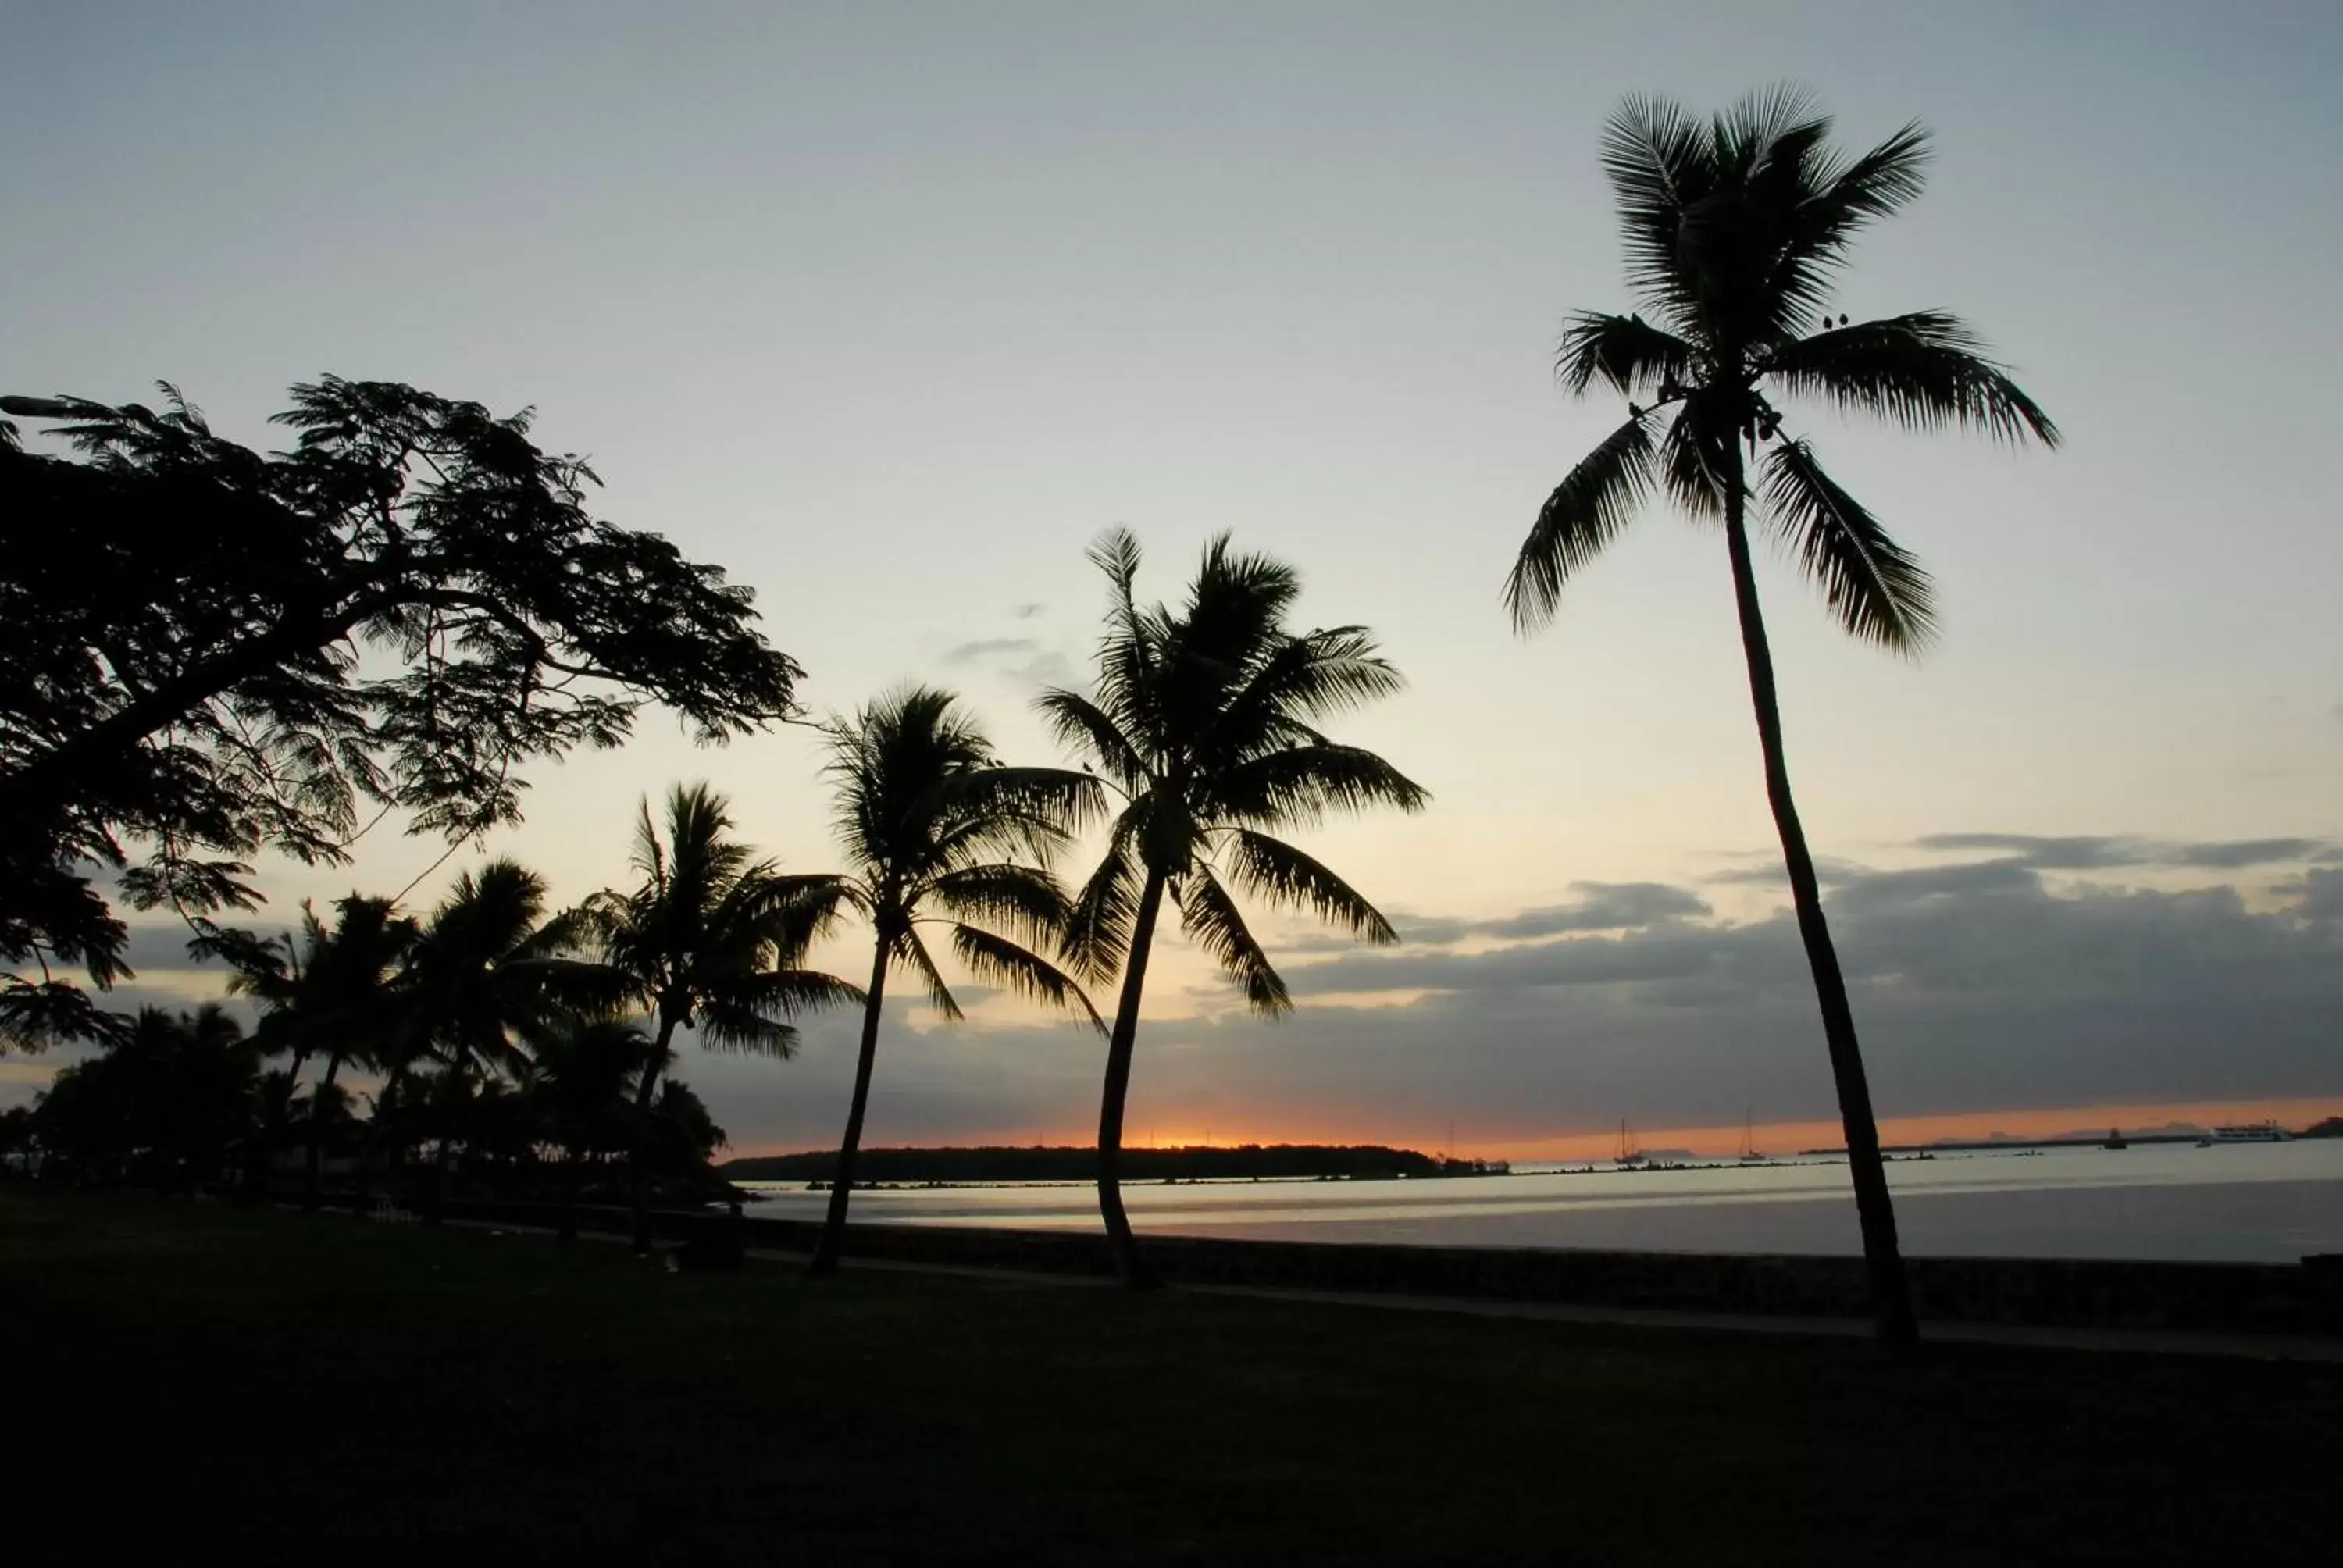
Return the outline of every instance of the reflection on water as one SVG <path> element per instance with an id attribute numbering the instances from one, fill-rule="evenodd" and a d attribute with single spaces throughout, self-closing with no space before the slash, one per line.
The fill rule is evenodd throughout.
<path id="1" fill-rule="evenodd" d="M 1139 1226 L 1162 1234 L 1461 1245 L 1850 1254 L 1860 1247 L 1844 1161 L 1816 1161 L 1651 1171 L 1530 1168 L 1507 1177 L 1380 1181 L 1230 1181 L 1126 1185 L 1126 1202 Z M 2312 1252 L 2343 1252 L 2343 1139 L 2201 1149 L 2190 1144 L 1946 1154 L 1890 1165 L 1906 1250 L 1916 1255 L 2066 1256 L 2289 1261 Z M 855 1196 L 856 1219 L 877 1222 L 1088 1229 L 1099 1223 L 1091 1190 L 1079 1185 L 1011 1184 L 988 1187 L 868 1191 Z M 760 1213 L 818 1218 L 824 1195 L 781 1184 L 747 1183 L 769 1198 Z"/>

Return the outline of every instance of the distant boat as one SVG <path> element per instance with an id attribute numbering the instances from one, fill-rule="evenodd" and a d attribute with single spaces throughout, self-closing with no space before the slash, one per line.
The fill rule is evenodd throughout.
<path id="1" fill-rule="evenodd" d="M 2100 1145 L 2104 1150 L 2119 1151 L 2128 1148 L 2127 1141 L 2123 1138 L 2118 1128 L 2111 1127 L 2107 1139 Z"/>
<path id="2" fill-rule="evenodd" d="M 1745 1111 L 1745 1133 L 1738 1159 L 1741 1163 L 1752 1163 L 1767 1162 L 1768 1157 L 1754 1149 L 1754 1125 L 1751 1112 Z"/>
<path id="3" fill-rule="evenodd" d="M 1626 1121 L 1623 1119 L 1620 1123 L 1618 1148 L 1615 1163 L 1620 1168 L 1635 1168 L 1644 1164 L 1644 1157 L 1634 1142 Z"/>
<path id="4" fill-rule="evenodd" d="M 2259 1123 L 2217 1126 L 2207 1139 L 2200 1141 L 2200 1147 L 2214 1144 L 2259 1142 L 2280 1142 L 2292 1141 L 2293 1135 L 2273 1120 Z"/>

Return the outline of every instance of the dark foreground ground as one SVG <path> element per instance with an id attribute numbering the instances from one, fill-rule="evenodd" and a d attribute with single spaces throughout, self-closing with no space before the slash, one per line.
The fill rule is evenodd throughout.
<path id="1" fill-rule="evenodd" d="M 1862 1342 L 1615 1329 L 1255 1300 L 873 1272 L 812 1286 L 777 1263 L 730 1275 L 661 1275 L 611 1245 L 0 1189 L 0 1320 L 7 1332 L 0 1551 L 11 1563 L 742 1563 L 1068 1562 L 1946 1563 L 2328 1561 L 2342 1531 L 2343 1380 L 2337 1367 L 1944 1346 L 1892 1361 Z"/>

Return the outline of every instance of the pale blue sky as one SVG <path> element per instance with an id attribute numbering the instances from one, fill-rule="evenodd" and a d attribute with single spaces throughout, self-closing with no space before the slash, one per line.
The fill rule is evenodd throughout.
<path id="1" fill-rule="evenodd" d="M 807 664 L 818 709 L 913 675 L 960 686 L 1017 754 L 1041 751 L 1026 698 L 1082 658 L 1100 602 L 1081 547 L 1111 522 L 1140 531 L 1162 593 L 1216 528 L 1302 565 L 1310 618 L 1373 624 L 1414 688 L 1351 727 L 1435 790 L 1430 814 L 1331 829 L 1312 841 L 1392 907 L 1467 921 L 1572 902 L 1576 881 L 1697 884 L 1713 910 L 1701 930 L 1763 929 L 1775 890 L 1707 879 L 1771 847 L 1717 541 L 1658 511 L 1570 592 L 1555 628 L 1525 643 L 1506 630 L 1496 588 L 1539 500 L 1617 412 L 1563 399 L 1548 368 L 1565 311 L 1625 303 L 1594 137 L 1620 94 L 1657 89 L 1705 107 L 1785 76 L 1813 85 L 1857 142 L 1920 116 L 1940 138 L 1929 194 L 1865 244 L 1840 305 L 1855 316 L 1946 306 L 1973 318 L 2069 433 L 2052 457 L 1805 420 L 1827 461 L 1937 572 L 1946 639 L 1917 667 L 1849 644 L 1785 571 L 1768 578 L 1796 776 L 1818 851 L 1875 869 L 1936 862 L 1931 833 L 2139 834 L 2182 841 L 2343 836 L 2343 558 L 2325 428 L 2343 341 L 2333 303 L 2343 11 L 2303 5 L 1116 6 L 57 5 L 0 3 L 0 384 L 119 400 L 173 377 L 227 431 L 259 445 L 287 383 L 331 369 L 538 411 L 544 441 L 594 456 L 613 520 L 659 530 L 758 587 L 774 639 Z M 576 895 L 614 876 L 633 798 L 688 772 L 730 789 L 757 838 L 800 867 L 825 863 L 825 814 L 800 734 L 695 755 L 655 720 L 636 747 L 540 775 L 531 825 L 503 842 Z M 1726 1002 L 1678 1016 L 1609 1077 L 1551 1094 L 1480 1085 L 1481 1036 L 1418 1005 L 1383 1020 L 1423 1064 L 1393 1097 L 1493 1096 L 1527 1127 L 1600 1124 L 1610 1086 L 1672 1106 L 1691 1050 L 1735 1030 Z M 2244 919 L 2284 914 L 2303 856 L 2213 869 L 2184 863 L 2047 869 L 2047 893 L 2234 887 Z M 2119 1050 L 2097 1078 L 1972 1077 L 1928 1109 L 2213 1092 L 2135 1070 Z M 1828 1102 L 1819 1046 L 1790 1030 L 1775 1058 L 1732 1058 L 1792 1115 Z M 1230 1022 L 1187 1047 L 1241 1100 L 1261 1050 L 1344 1020 L 1326 1006 L 1283 1037 Z M 2238 1093 L 2343 1093 L 2330 1032 L 2324 1052 L 2244 1051 Z M 1574 991 L 1545 991 L 1553 1053 L 1604 1050 L 1632 1032 Z M 832 1119 L 823 1043 L 800 1068 L 761 1069 L 814 1125 Z M 1166 1020 L 1222 1010 L 1199 970 L 1173 963 L 1160 998 Z M 437 849 L 371 844 L 356 879 L 395 888 Z M 735 1132 L 796 1138 L 744 1101 Z M 344 890 L 347 874 L 275 879 L 284 892 Z M 1011 1111 L 969 1109 L 935 1125 L 988 1131 Z M 987 1058 L 998 1101 L 1021 1092 L 1014 1064 Z M 1308 1086 L 1261 1079 L 1262 1102 L 1287 1105 Z M 1957 998 L 1930 1017 L 1961 1039 Z"/>

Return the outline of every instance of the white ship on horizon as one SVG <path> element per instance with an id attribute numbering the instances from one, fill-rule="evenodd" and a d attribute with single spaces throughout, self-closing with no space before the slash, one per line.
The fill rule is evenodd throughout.
<path id="1" fill-rule="evenodd" d="M 2198 1141 L 2200 1147 L 2231 1143 L 2284 1142 L 2293 1141 L 2294 1135 L 2273 1120 L 2258 1123 L 2217 1126 Z"/>

